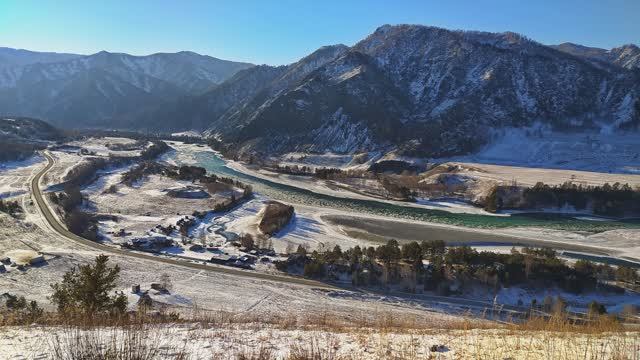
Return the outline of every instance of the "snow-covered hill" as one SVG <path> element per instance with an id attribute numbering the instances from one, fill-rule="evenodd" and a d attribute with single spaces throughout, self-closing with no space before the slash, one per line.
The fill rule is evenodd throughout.
<path id="1" fill-rule="evenodd" d="M 411 25 L 390 26 L 385 24 L 363 40 L 305 76 L 276 92 L 265 92 L 234 107 L 241 109 L 230 116 L 223 116 L 225 127 L 219 128 L 216 118 L 212 117 L 212 132 L 222 131 L 222 137 L 235 144 L 238 151 L 271 154 L 289 151 L 346 152 L 393 150 L 412 156 L 449 156 L 472 152 L 484 146 L 492 139 L 496 129 L 527 127 L 539 123 L 557 131 L 574 132 L 597 132 L 636 131 L 640 122 L 640 73 L 619 66 L 598 64 L 538 43 L 517 34 L 453 31 L 434 27 Z"/>

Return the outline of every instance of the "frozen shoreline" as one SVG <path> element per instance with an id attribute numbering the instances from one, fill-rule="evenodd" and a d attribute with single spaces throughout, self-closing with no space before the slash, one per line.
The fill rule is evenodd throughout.
<path id="1" fill-rule="evenodd" d="M 330 228 L 332 233 L 340 233 L 342 238 L 348 237 L 342 229 L 333 226 L 322 221 L 323 216 L 331 215 L 344 217 L 354 216 L 364 220 L 377 221 L 388 221 L 400 224 L 416 225 L 422 227 L 427 231 L 431 229 L 439 229 L 453 233 L 458 233 L 467 238 L 477 235 L 483 237 L 505 237 L 517 242 L 534 243 L 569 247 L 575 251 L 581 248 L 583 252 L 598 255 L 604 255 L 628 259 L 634 261 L 640 261 L 640 229 L 625 229 L 611 230 L 595 234 L 588 234 L 577 232 L 536 227 L 521 227 L 492 229 L 472 228 L 448 224 L 421 221 L 395 218 L 371 214 L 354 214 L 348 211 L 300 205 L 296 205 L 296 211 L 302 210 L 314 219 L 319 220 L 324 228 Z M 319 186 L 313 188 L 301 186 L 302 184 L 271 177 L 251 169 L 236 161 L 226 161 L 226 166 L 241 173 L 278 183 L 308 190 L 321 194 L 326 194 L 351 199 L 372 199 L 354 193 L 329 189 L 324 193 L 325 187 Z M 181 150 L 194 151 L 208 151 L 219 156 L 220 154 L 210 149 L 186 144 L 186 147 L 179 146 Z M 510 214 L 492 214 L 480 209 L 475 208 L 476 212 L 470 212 L 477 214 L 479 209 L 481 215 L 508 216 Z M 406 203 L 374 199 L 372 200 L 405 206 L 412 206 Z M 429 207 L 413 205 L 419 207 L 440 210 L 445 210 L 441 207 Z M 459 213 L 467 213 L 467 206 L 462 209 L 457 209 Z M 193 155 L 183 154 L 187 156 L 193 158 Z M 584 251 L 590 248 L 594 251 Z"/>
<path id="2" fill-rule="evenodd" d="M 236 171 L 265 180 L 271 181 L 276 183 L 310 191 L 319 194 L 328 195 L 345 199 L 367 200 L 380 202 L 399 206 L 419 208 L 434 210 L 441 210 L 453 213 L 457 213 L 476 214 L 490 216 L 509 216 L 509 214 L 500 214 L 490 213 L 481 208 L 458 201 L 434 200 L 422 200 L 418 202 L 407 202 L 383 199 L 359 194 L 355 192 L 346 190 L 342 191 L 332 189 L 318 181 L 311 180 L 307 181 L 292 178 L 282 174 L 273 173 L 275 176 L 266 175 L 264 171 L 250 169 L 245 165 L 237 161 L 229 160 L 225 160 L 227 167 Z"/>

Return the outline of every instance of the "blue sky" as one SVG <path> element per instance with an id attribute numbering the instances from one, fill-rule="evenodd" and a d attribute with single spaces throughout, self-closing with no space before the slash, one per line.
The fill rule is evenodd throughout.
<path id="1" fill-rule="evenodd" d="M 189 50 L 226 59 L 271 64 L 286 64 L 294 61 L 323 45 L 342 43 L 351 45 L 375 30 L 379 25 L 406 23 L 431 25 L 454 29 L 518 32 L 543 43 L 552 44 L 569 41 L 591 46 L 609 48 L 627 43 L 640 44 L 640 0 L 605 0 L 465 1 L 448 0 L 394 1 L 320 1 L 287 0 L 271 1 L 138 0 L 70 1 L 0 0 L 0 45 L 40 51 L 70 52 L 88 54 L 103 50 L 141 55 L 157 52 Z"/>

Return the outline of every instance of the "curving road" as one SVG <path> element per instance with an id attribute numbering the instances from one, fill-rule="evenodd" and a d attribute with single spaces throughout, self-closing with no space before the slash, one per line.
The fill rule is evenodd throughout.
<path id="1" fill-rule="evenodd" d="M 254 279 L 288 283 L 311 286 L 321 288 L 338 289 L 334 287 L 321 282 L 289 276 L 268 274 L 257 272 L 239 270 L 234 268 L 203 264 L 194 263 L 162 257 L 128 251 L 108 246 L 85 239 L 67 230 L 65 226 L 60 223 L 48 205 L 39 186 L 40 181 L 43 175 L 47 173 L 53 166 L 55 162 L 54 158 L 46 152 L 42 152 L 48 162 L 47 166 L 35 175 L 31 181 L 30 185 L 30 189 L 37 205 L 44 216 L 48 224 L 52 227 L 55 232 L 68 239 L 75 242 L 102 252 L 152 261 L 160 262 L 172 265 L 186 267 L 194 269 L 246 277 Z"/>
<path id="2" fill-rule="evenodd" d="M 257 280 L 263 280 L 302 285 L 333 290 L 345 290 L 338 287 L 320 282 L 297 277 L 261 273 L 257 272 L 240 270 L 232 268 L 213 265 L 194 263 L 163 257 L 128 251 L 105 245 L 83 238 L 70 232 L 58 220 L 48 205 L 39 186 L 40 179 L 56 164 L 54 158 L 46 152 L 42 152 L 48 162 L 47 166 L 35 175 L 30 184 L 31 193 L 47 222 L 58 234 L 72 241 L 105 253 L 132 257 L 145 260 L 159 262 L 182 267 L 245 277 Z M 496 309 L 496 304 L 480 300 L 438 296 L 422 294 L 417 294 L 400 293 L 410 299 L 418 299 L 442 304 L 455 305 L 485 309 Z M 524 307 L 504 305 L 499 305 L 498 313 L 511 313 L 526 314 L 528 308 Z M 370 292 L 364 291 L 359 291 L 366 294 Z"/>

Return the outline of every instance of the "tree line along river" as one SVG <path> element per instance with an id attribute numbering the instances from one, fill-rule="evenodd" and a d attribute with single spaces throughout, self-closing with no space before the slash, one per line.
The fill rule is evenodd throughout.
<path id="1" fill-rule="evenodd" d="M 497 216 L 461 213 L 453 213 L 441 210 L 397 205 L 375 200 L 343 198 L 316 192 L 260 178 L 237 171 L 227 167 L 225 160 L 211 152 L 203 151 L 194 153 L 197 166 L 201 166 L 209 172 L 224 176 L 235 178 L 251 185 L 254 191 L 271 199 L 292 203 L 296 203 L 311 206 L 345 210 L 356 213 L 363 213 L 390 217 L 462 226 L 474 228 L 496 228 L 530 226 L 576 231 L 600 232 L 613 229 L 628 228 L 640 228 L 640 219 L 622 220 L 588 220 L 576 218 L 576 214 L 534 213 L 513 214 L 509 216 Z"/>

